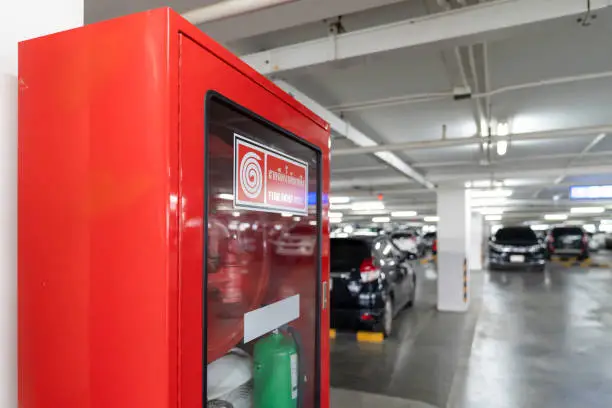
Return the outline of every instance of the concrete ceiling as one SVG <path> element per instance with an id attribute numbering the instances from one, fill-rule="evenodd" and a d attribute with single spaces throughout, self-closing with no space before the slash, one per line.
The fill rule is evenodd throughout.
<path id="1" fill-rule="evenodd" d="M 489 114 L 494 121 L 507 122 L 513 134 L 612 125 L 612 74 L 585 80 L 584 75 L 609 73 L 612 68 L 612 8 L 597 0 L 596 18 L 587 27 L 576 21 L 583 13 L 531 23 L 514 30 L 502 29 L 482 34 L 370 54 L 271 74 L 271 79 L 282 79 L 380 144 L 477 136 L 480 120 Z M 566 210 L 573 204 L 565 201 L 569 184 L 612 184 L 612 135 L 599 138 L 597 145 L 592 143 L 598 135 L 586 131 L 571 137 L 511 141 L 507 154 L 499 157 L 494 151 L 488 156 L 478 144 L 439 148 L 395 151 L 396 155 L 435 184 L 463 186 L 468 180 L 481 179 L 502 180 L 514 189 L 512 211 L 525 213 L 525 219 L 539 219 L 544 212 Z M 340 33 L 349 33 L 413 19 L 482 8 L 482 3 L 498 4 L 509 0 L 299 0 L 289 4 L 204 25 L 202 29 L 240 55 L 245 55 L 328 37 L 331 25 L 342 15 Z M 428 191 L 372 154 L 334 156 L 332 163 L 332 189 L 335 194 L 351 196 L 355 200 L 370 200 L 381 192 L 390 209 L 416 209 L 423 214 L 435 212 L 435 192 Z M 91 22 L 168 4 L 168 0 L 113 0 L 105 2 L 86 0 L 86 21 Z M 454 87 L 468 85 L 474 94 L 502 90 L 492 96 L 455 101 L 452 96 Z M 217 2 L 213 0 L 171 0 L 170 5 L 180 12 Z M 333 149 L 357 146 L 349 140 L 335 135 Z M 523 89 L 502 91 L 507 87 L 530 84 Z M 558 84 L 541 84 L 564 77 Z M 567 0 L 549 4 L 570 4 Z"/>

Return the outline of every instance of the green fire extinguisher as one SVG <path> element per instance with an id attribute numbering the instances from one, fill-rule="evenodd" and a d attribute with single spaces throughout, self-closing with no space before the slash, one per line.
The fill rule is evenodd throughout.
<path id="1" fill-rule="evenodd" d="M 282 330 L 276 330 L 257 342 L 254 347 L 254 373 L 253 378 L 254 408 L 302 408 L 302 384 L 304 380 L 303 369 L 300 353 L 301 340 L 297 331 L 293 328 L 288 326 Z"/>

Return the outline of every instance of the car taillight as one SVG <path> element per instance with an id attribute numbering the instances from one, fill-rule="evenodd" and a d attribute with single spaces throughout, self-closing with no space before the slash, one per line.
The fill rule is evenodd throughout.
<path id="1" fill-rule="evenodd" d="M 374 316 L 372 314 L 368 313 L 364 313 L 362 314 L 361 315 L 361 320 L 364 321 L 369 322 L 374 320 Z"/>
<path id="2" fill-rule="evenodd" d="M 375 266 L 372 258 L 364 260 L 361 264 L 359 269 L 362 282 L 371 282 L 377 280 L 380 274 L 380 269 Z"/>

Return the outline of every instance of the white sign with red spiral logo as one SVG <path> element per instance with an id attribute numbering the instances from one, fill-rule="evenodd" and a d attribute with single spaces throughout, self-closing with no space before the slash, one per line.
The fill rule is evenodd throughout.
<path id="1" fill-rule="evenodd" d="M 308 164 L 288 155 L 237 134 L 234 134 L 234 208 L 254 209 L 271 212 L 289 212 L 306 216 L 308 208 Z"/>

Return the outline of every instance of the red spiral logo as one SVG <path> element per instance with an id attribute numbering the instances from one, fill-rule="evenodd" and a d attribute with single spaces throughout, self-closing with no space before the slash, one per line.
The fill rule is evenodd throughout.
<path id="1" fill-rule="evenodd" d="M 261 157 L 253 152 L 248 152 L 242 157 L 239 170 L 240 174 L 240 186 L 243 192 L 248 198 L 253 199 L 260 195 L 263 185 L 263 172 L 260 163 Z"/>

